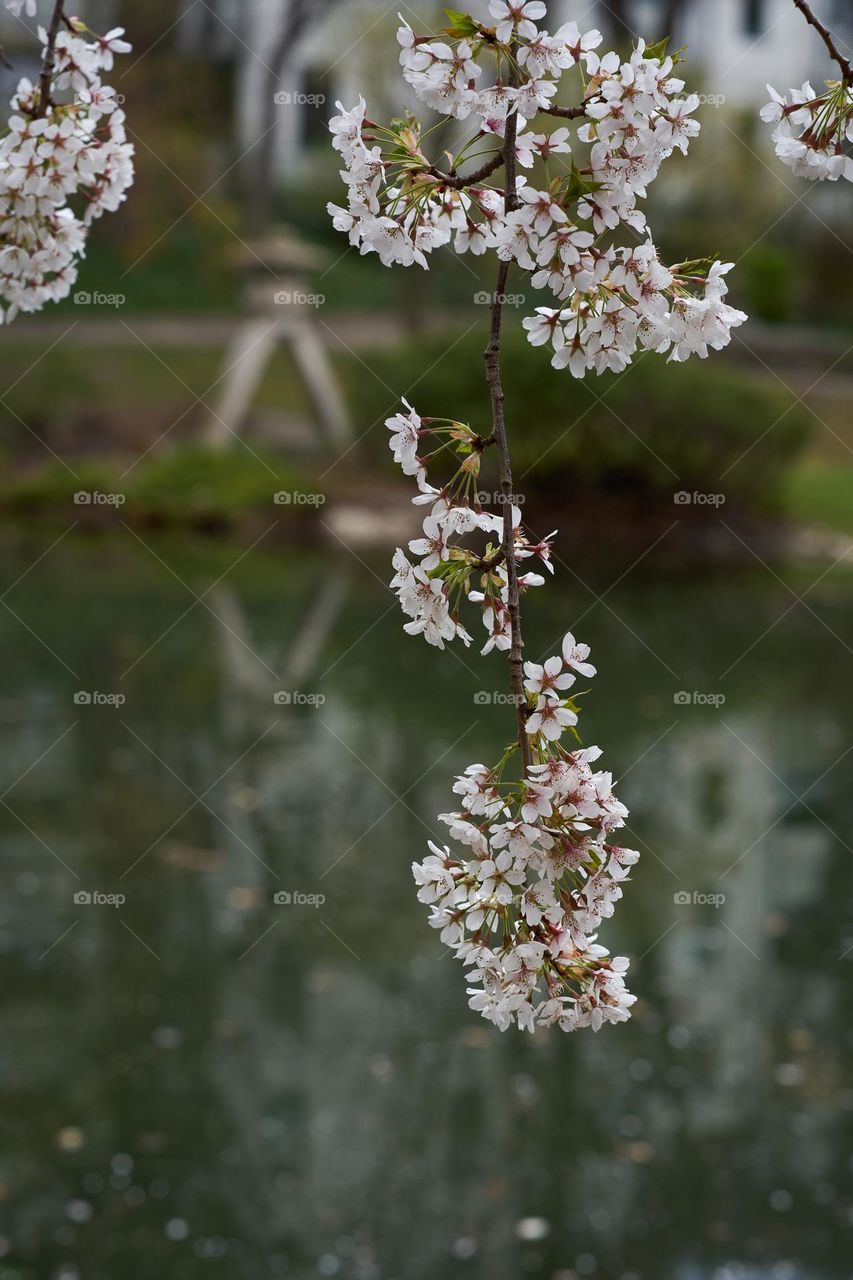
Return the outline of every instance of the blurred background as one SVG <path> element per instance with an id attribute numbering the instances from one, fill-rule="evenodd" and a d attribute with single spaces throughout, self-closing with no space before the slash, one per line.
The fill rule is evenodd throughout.
<path id="1" fill-rule="evenodd" d="M 506 374 L 510 438 L 528 526 L 541 535 L 558 525 L 556 580 L 526 608 L 529 656 L 541 660 L 568 628 L 592 644 L 600 675 L 581 727 L 616 774 L 642 863 L 602 942 L 633 960 L 634 1021 L 598 1036 L 501 1036 L 466 1010 L 463 975 L 429 930 L 408 870 L 450 804 L 452 776 L 511 737 L 500 658 L 439 654 L 406 637 L 388 583 L 391 551 L 414 533 L 410 488 L 389 460 L 383 423 L 406 395 L 422 413 L 489 423 L 481 360 L 493 271 L 480 260 L 434 254 L 430 272 L 386 270 L 331 231 L 325 203 L 343 198 L 327 120 L 364 91 L 374 120 L 407 106 L 396 58 L 397 11 L 422 32 L 443 25 L 440 5 L 359 0 L 152 0 L 79 3 L 95 30 L 124 24 L 135 46 L 113 73 L 137 151 L 138 180 L 123 211 L 97 224 L 73 299 L 0 330 L 0 499 L 3 764 L 0 946 L 8 979 L 0 1017 L 0 1280 L 330 1276 L 369 1280 L 474 1277 L 487 1280 L 851 1280 L 853 860 L 850 788 L 853 480 L 853 192 L 848 184 L 807 186 L 778 164 L 758 115 L 768 80 L 780 89 L 830 75 L 824 51 L 788 0 L 650 0 L 550 5 L 550 29 L 571 16 L 627 49 L 633 32 L 687 46 L 686 79 L 703 97 L 701 139 L 666 165 L 649 202 L 655 237 L 670 262 L 707 253 L 734 262 L 731 301 L 752 316 L 724 355 L 678 367 L 646 355 L 627 373 L 578 384 L 525 342 L 520 320 L 542 301 L 516 276 L 519 303 L 508 308 Z M 2 97 L 35 69 L 33 28 L 1 11 Z M 847 52 L 853 37 L 849 0 L 815 0 Z"/>

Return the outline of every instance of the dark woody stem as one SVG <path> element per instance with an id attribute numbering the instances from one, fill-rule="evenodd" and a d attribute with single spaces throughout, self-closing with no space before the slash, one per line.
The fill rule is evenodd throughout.
<path id="1" fill-rule="evenodd" d="M 490 338 L 484 355 L 492 410 L 494 435 L 498 450 L 501 493 L 504 505 L 504 527 L 503 556 L 506 566 L 508 585 L 508 607 L 511 625 L 510 673 L 517 714 L 517 738 L 525 773 L 531 762 L 529 735 L 527 731 L 527 704 L 524 690 L 523 669 L 523 643 L 517 565 L 514 549 L 514 534 L 512 521 L 513 481 L 506 427 L 500 357 L 503 309 L 510 263 L 501 261 L 492 308 Z M 503 159 L 505 170 L 505 206 L 508 213 L 518 208 L 516 157 L 517 113 L 511 113 L 507 120 Z"/>
<path id="2" fill-rule="evenodd" d="M 445 186 L 458 190 L 464 190 L 472 186 L 478 185 L 490 176 L 504 164 L 504 151 L 501 150 L 477 170 L 467 175 L 461 176 L 453 172 L 446 173 L 432 165 L 427 171 Z"/>
<path id="3" fill-rule="evenodd" d="M 846 58 L 841 53 L 830 30 L 813 12 L 809 3 L 804 0 L 793 0 L 795 7 L 802 13 L 806 20 L 819 34 L 823 40 L 832 58 L 841 69 L 844 82 L 849 85 L 853 84 L 853 64 Z"/>
<path id="4" fill-rule="evenodd" d="M 65 0 L 56 0 L 55 6 L 48 32 L 47 42 L 44 53 L 39 85 L 39 98 L 38 107 L 35 118 L 40 118 L 45 116 L 52 102 L 51 97 L 51 87 L 55 64 L 55 47 L 60 28 L 66 20 L 64 10 Z"/>
<path id="5" fill-rule="evenodd" d="M 541 109 L 543 113 L 556 117 L 567 119 L 579 119 L 585 117 L 586 113 L 586 106 L 582 105 L 577 107 L 567 107 L 549 106 Z"/>

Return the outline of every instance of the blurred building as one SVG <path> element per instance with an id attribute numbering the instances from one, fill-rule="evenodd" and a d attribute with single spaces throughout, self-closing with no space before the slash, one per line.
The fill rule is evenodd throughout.
<path id="1" fill-rule="evenodd" d="M 811 77 L 818 85 L 830 73 L 826 52 L 817 34 L 811 30 L 789 0 L 684 0 L 675 7 L 670 0 L 627 0 L 620 7 L 631 30 L 657 39 L 672 13 L 676 13 L 675 42 L 689 46 L 691 64 L 704 92 L 722 97 L 729 108 L 753 107 L 765 102 L 767 81 L 787 88 Z M 384 0 L 346 0 L 304 33 L 281 77 L 280 91 L 283 96 L 278 120 L 277 167 L 283 174 L 301 162 L 316 141 L 325 136 L 325 126 L 337 99 L 352 101 L 367 84 L 375 101 L 391 99 L 389 107 L 398 106 L 400 92 L 393 35 L 398 24 L 395 10 Z M 238 64 L 237 108 L 241 146 L 249 147 L 258 135 L 268 77 L 263 52 L 274 46 L 291 0 L 245 0 L 241 39 L 235 38 L 234 54 Z M 591 6 L 588 0 L 550 0 L 549 15 L 551 30 L 561 21 L 576 18 L 586 30 L 596 25 L 609 34 L 624 29 L 613 11 L 618 7 L 603 0 Z M 853 5 L 847 0 L 819 0 L 818 10 L 830 21 L 840 38 L 853 37 Z M 425 31 L 442 16 L 437 0 L 408 0 L 405 16 L 414 24 L 416 14 L 422 15 Z M 474 0 L 467 7 L 482 17 L 488 13 L 487 0 Z M 376 57 L 380 45 L 385 49 L 378 68 Z M 226 9 L 230 0 L 211 0 Z"/>
<path id="2" fill-rule="evenodd" d="M 376 114 L 400 107 L 401 91 L 395 55 L 396 7 L 385 0 L 210 0 L 178 0 L 183 14 L 170 24 L 171 6 L 164 13 L 164 39 L 190 56 L 203 56 L 233 69 L 237 143 L 242 153 L 252 149 L 270 126 L 270 98 L 275 99 L 276 171 L 283 176 L 304 161 L 314 145 L 325 139 L 327 122 L 337 99 L 351 101 L 368 85 Z M 692 82 L 709 95 L 719 96 L 730 109 L 753 107 L 764 101 L 767 81 L 784 88 L 811 78 L 818 85 L 830 73 L 826 50 L 789 0 L 592 0 L 549 0 L 550 26 L 575 17 L 585 30 L 596 25 L 610 37 L 630 30 L 655 39 L 674 21 L 674 43 L 689 46 Z M 14 70 L 0 69 L 0 89 L 10 91 L 19 75 L 33 76 L 36 68 L 30 24 L 15 18 L 0 5 L 0 42 L 13 56 Z M 853 5 L 850 0 L 817 0 L 817 8 L 843 41 L 853 40 Z M 405 14 L 413 24 L 421 15 L 424 31 L 443 20 L 440 0 L 407 0 Z M 116 0 L 80 0 L 79 10 L 96 25 L 110 20 Z M 296 10 L 307 5 L 309 16 L 288 48 L 287 31 Z M 488 0 L 469 0 L 470 11 L 487 18 Z M 276 51 L 284 48 L 281 64 Z"/>

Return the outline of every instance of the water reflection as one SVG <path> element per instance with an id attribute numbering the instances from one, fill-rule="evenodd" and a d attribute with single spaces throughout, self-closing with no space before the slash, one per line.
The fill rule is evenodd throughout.
<path id="1" fill-rule="evenodd" d="M 566 577 L 531 610 L 531 649 L 543 652 L 577 618 L 603 673 L 586 712 L 585 733 L 604 747 L 632 811 L 631 832 L 645 859 L 604 941 L 634 957 L 638 1012 L 629 1027 L 574 1038 L 501 1036 L 466 1012 L 460 969 L 439 951 L 412 891 L 409 867 L 448 801 L 450 775 L 509 735 L 504 709 L 481 705 L 477 691 L 503 685 L 502 665 L 444 659 L 403 637 L 388 596 L 367 570 L 288 555 L 266 558 L 156 545 L 161 561 L 130 545 L 63 543 L 11 590 L 3 619 L 3 890 L 0 936 L 8 979 L 2 1015 L 3 1154 L 0 1280 L 109 1280 L 120 1275 L 335 1276 L 372 1280 L 539 1275 L 552 1280 L 847 1280 L 851 1272 L 851 903 L 850 673 L 853 602 L 839 570 L 808 596 L 819 622 L 768 574 L 701 581 L 628 576 L 601 604 Z M 324 905 L 276 904 L 275 895 L 324 895 Z M 96 892 L 126 897 L 120 907 L 73 901 Z M 126 697 L 123 706 L 77 701 L 80 692 Z M 7 575 L 11 583 L 38 554 L 24 547 Z M 692 693 L 725 695 L 724 706 L 697 703 Z"/>

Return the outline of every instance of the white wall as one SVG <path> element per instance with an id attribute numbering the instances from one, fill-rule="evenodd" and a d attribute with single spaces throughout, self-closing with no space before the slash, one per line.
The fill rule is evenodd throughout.
<path id="1" fill-rule="evenodd" d="M 832 74 L 830 61 L 819 36 L 808 25 L 789 0 L 765 0 L 766 24 L 764 32 L 758 38 L 745 33 L 743 21 L 744 0 L 716 0 L 713 4 L 693 4 L 687 35 L 701 54 L 706 67 L 706 91 L 723 94 L 734 105 L 766 102 L 766 84 L 770 82 L 780 89 L 799 84 L 810 76 L 817 85 Z"/>

